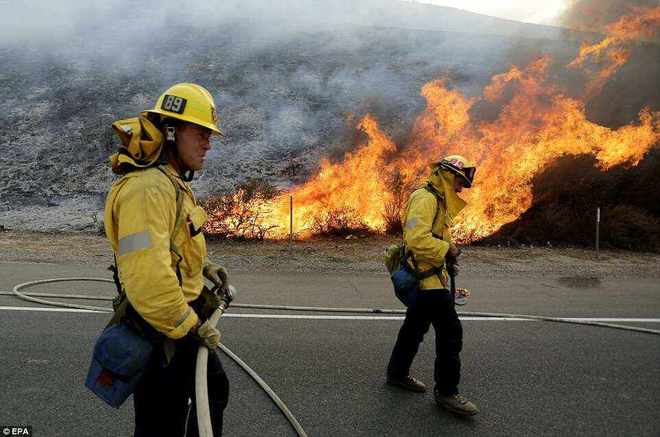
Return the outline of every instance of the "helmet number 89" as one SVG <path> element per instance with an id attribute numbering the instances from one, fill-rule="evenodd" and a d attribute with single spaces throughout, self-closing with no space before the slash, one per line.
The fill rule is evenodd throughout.
<path id="1" fill-rule="evenodd" d="M 162 104 L 162 109 L 172 112 L 178 113 L 182 114 L 185 107 L 186 100 L 181 97 L 170 95 L 166 95 L 164 100 Z"/>

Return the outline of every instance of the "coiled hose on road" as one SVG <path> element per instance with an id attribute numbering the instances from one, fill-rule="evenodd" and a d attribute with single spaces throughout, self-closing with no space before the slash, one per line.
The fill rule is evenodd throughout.
<path id="1" fill-rule="evenodd" d="M 94 278 L 75 277 L 71 278 L 57 278 L 32 281 L 17 285 L 12 289 L 12 294 L 23 300 L 45 305 L 103 312 L 112 312 L 112 310 L 105 307 L 73 304 L 46 300 L 40 297 L 112 301 L 112 297 L 76 295 L 72 294 L 36 293 L 29 294 L 21 293 L 22 289 L 38 285 L 52 283 L 81 281 L 114 283 L 114 281 L 103 278 Z M 655 335 L 660 335 L 660 330 L 607 323 L 542 316 L 502 313 L 478 312 L 457 312 L 463 316 L 502 318 L 515 318 L 550 322 L 602 327 L 621 330 L 644 333 Z M 256 372 L 225 346 L 221 344 L 220 347 L 223 352 L 246 372 L 267 394 L 285 416 L 298 436 L 306 436 L 305 431 L 284 403 Z M 375 314 L 405 314 L 405 310 L 399 309 L 359 308 L 315 307 L 299 306 L 251 304 L 232 304 L 233 308 L 246 308 L 314 312 L 366 313 Z M 217 314 L 218 320 L 224 309 Z"/>
<path id="2" fill-rule="evenodd" d="M 67 295 L 47 293 L 35 293 L 28 295 L 20 293 L 21 288 L 47 283 L 70 281 L 90 281 L 115 283 L 111 280 L 103 278 L 57 278 L 27 282 L 14 287 L 13 294 L 25 300 L 48 305 L 91 310 L 96 311 L 108 311 L 108 308 L 54 302 L 35 298 L 39 297 L 52 297 L 74 299 L 113 301 L 111 297 L 77 295 L 71 294 Z M 660 335 L 660 330 L 608 323 L 543 316 L 506 313 L 479 312 L 459 311 L 457 315 L 464 316 L 499 318 L 514 318 L 581 325 L 602 327 L 622 330 Z M 404 309 L 358 308 L 317 307 L 282 305 L 250 304 L 232 304 L 232 308 L 269 309 L 274 310 L 316 312 L 364 313 L 375 314 L 406 314 Z M 19 293 L 15 293 L 18 286 Z"/>
<path id="3" fill-rule="evenodd" d="M 52 306 L 77 309 L 81 309 L 99 312 L 112 313 L 111 309 L 104 307 L 81 305 L 45 300 L 40 297 L 51 297 L 75 299 L 82 299 L 112 301 L 113 298 L 97 296 L 71 295 L 50 294 L 46 293 L 25 294 L 20 290 L 37 285 L 60 282 L 78 282 L 82 281 L 93 282 L 106 282 L 114 284 L 113 280 L 102 278 L 57 278 L 32 281 L 16 285 L 11 291 L 15 296 L 26 301 Z M 198 406 L 198 426 L 200 437 L 212 437 L 212 430 L 210 420 L 206 374 L 208 355 L 208 350 L 200 345 L 197 358 L 196 373 L 196 391 Z M 261 377 L 242 360 L 228 348 L 220 343 L 219 348 L 252 378 L 266 393 L 280 410 L 299 437 L 307 437 L 306 432 L 286 405 Z M 213 325 L 217 324 L 227 305 L 224 301 L 222 306 L 214 312 L 210 319 Z"/>

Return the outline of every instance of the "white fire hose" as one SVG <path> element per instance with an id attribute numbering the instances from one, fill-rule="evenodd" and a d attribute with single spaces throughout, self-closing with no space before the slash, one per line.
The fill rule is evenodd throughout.
<path id="1" fill-rule="evenodd" d="M 22 299 L 46 305 L 85 309 L 96 311 L 111 312 L 108 308 L 102 307 L 80 305 L 55 302 L 36 298 L 40 297 L 52 297 L 73 299 L 113 301 L 112 297 L 78 295 L 72 294 L 35 293 L 28 295 L 19 292 L 23 288 L 46 283 L 72 281 L 90 281 L 115 283 L 114 281 L 103 278 L 56 278 L 29 282 L 17 285 L 13 290 L 13 294 Z M 660 335 L 660 330 L 656 330 L 631 326 L 600 322 L 534 315 L 501 313 L 459 311 L 458 315 L 464 316 L 498 318 L 515 318 L 582 325 L 603 327 L 607 328 Z M 397 309 L 334 307 L 318 307 L 283 305 L 251 304 L 232 304 L 236 308 L 246 308 L 313 312 L 367 313 L 374 314 L 406 314 L 405 310 Z"/>
<path id="2" fill-rule="evenodd" d="M 56 278 L 26 282 L 13 287 L 12 293 L 0 293 L 1 294 L 12 294 L 21 299 L 27 301 L 52 306 L 87 310 L 106 313 L 113 313 L 112 308 L 56 302 L 44 299 L 41 297 L 50 297 L 87 300 L 95 300 L 112 301 L 113 298 L 101 296 L 69 295 L 50 293 L 43 293 L 25 294 L 20 290 L 37 285 L 61 282 L 105 282 L 114 284 L 113 280 L 98 278 L 73 277 L 71 278 Z M 208 360 L 208 349 L 204 346 L 200 345 L 197 356 L 195 382 L 196 407 L 199 433 L 200 437 L 213 437 L 208 398 L 207 372 Z M 307 437 L 305 431 L 286 405 L 256 372 L 228 348 L 224 344 L 219 344 L 220 349 L 239 366 L 262 388 L 281 411 L 299 437 Z M 220 318 L 237 292 L 232 285 L 225 290 L 220 307 L 213 313 L 210 319 L 213 325 L 216 326 Z"/>
<path id="3" fill-rule="evenodd" d="M 47 293 L 35 293 L 28 295 L 19 292 L 21 288 L 46 283 L 70 281 L 86 281 L 109 282 L 115 284 L 112 280 L 101 278 L 58 278 L 28 282 L 14 287 L 13 294 L 22 299 L 46 305 L 85 309 L 96 311 L 111 312 L 108 308 L 54 302 L 36 298 L 37 297 L 53 297 L 75 299 L 112 301 L 114 298 L 98 296 L 70 295 Z M 513 318 L 591 326 L 595 326 L 656 335 L 660 335 L 660 330 L 608 323 L 545 316 L 504 313 L 476 312 L 461 311 L 456 314 L 463 316 L 498 318 Z M 405 314 L 407 310 L 397 309 L 334 307 L 318 307 L 283 305 L 251 304 L 232 304 L 236 308 L 244 308 L 316 312 L 362 313 L 377 314 Z"/>
<path id="4" fill-rule="evenodd" d="M 208 394 L 207 368 L 208 362 L 208 350 L 205 346 L 200 345 L 197 356 L 195 379 L 195 392 L 199 437 L 213 437 L 213 431 L 210 416 Z M 306 437 L 307 435 L 300 424 L 290 411 L 286 405 L 258 374 L 252 370 L 249 366 L 236 355 L 222 344 L 219 345 L 220 349 L 234 361 L 255 380 L 260 387 L 264 390 L 281 411 L 299 436 Z M 220 291 L 221 303 L 219 308 L 215 310 L 209 320 L 213 326 L 216 326 L 225 310 L 236 296 L 236 290 L 232 285 Z"/>
<path id="5" fill-rule="evenodd" d="M 200 344 L 197 354 L 195 376 L 195 395 L 199 437 L 213 437 L 213 432 L 210 414 L 208 392 L 207 370 L 208 366 L 208 348 Z M 211 326 L 217 326 L 220 318 L 233 299 L 236 293 L 235 288 L 231 285 L 222 290 L 221 301 L 220 307 L 216 309 L 209 319 Z"/>

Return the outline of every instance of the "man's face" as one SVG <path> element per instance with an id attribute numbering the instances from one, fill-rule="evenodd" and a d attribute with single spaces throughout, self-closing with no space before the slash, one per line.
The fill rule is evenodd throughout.
<path id="1" fill-rule="evenodd" d="M 194 124 L 187 123 L 183 123 L 177 127 L 176 134 L 176 145 L 179 156 L 184 165 L 188 168 L 195 171 L 203 169 L 206 154 L 211 148 L 210 141 L 211 130 Z"/>
<path id="2" fill-rule="evenodd" d="M 464 183 L 463 178 L 457 175 L 454 175 L 454 177 L 453 188 L 456 193 L 460 193 L 464 187 Z"/>

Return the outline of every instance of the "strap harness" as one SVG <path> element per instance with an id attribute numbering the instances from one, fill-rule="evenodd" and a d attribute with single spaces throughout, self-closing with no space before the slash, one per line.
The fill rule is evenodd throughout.
<path id="1" fill-rule="evenodd" d="M 409 257 L 414 267 L 410 271 L 417 280 L 422 280 L 437 275 L 441 282 L 443 277 L 442 275 L 444 263 L 438 267 L 433 267 L 424 271 L 420 271 L 419 267 L 416 261 L 413 253 L 404 246 L 404 255 L 401 264 L 410 269 L 410 267 L 407 261 Z M 438 217 L 440 203 L 445 197 L 435 189 L 430 182 L 423 188 L 434 195 L 436 199 L 436 211 L 431 226 L 432 229 Z M 433 237 L 440 239 L 443 237 L 432 232 Z"/>

